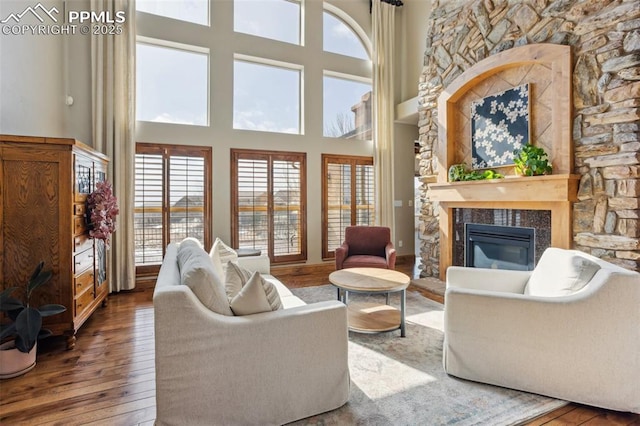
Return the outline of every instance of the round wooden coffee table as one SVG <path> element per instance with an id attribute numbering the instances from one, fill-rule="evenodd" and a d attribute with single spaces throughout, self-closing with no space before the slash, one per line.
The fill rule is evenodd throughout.
<path id="1" fill-rule="evenodd" d="M 373 333 L 386 332 L 401 329 L 401 337 L 405 337 L 405 319 L 406 289 L 410 282 L 410 277 L 403 273 L 392 270 L 376 268 L 349 268 L 332 272 L 329 276 L 329 280 L 337 289 L 338 299 L 348 306 L 348 319 L 349 329 L 356 332 Z M 387 294 L 386 304 L 363 302 L 349 303 L 348 296 L 349 292 L 358 293 Z M 389 305 L 389 293 L 401 292 L 401 310 Z"/>

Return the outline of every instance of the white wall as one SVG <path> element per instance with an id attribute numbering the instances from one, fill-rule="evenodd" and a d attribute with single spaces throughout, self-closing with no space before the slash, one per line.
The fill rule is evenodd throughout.
<path id="1" fill-rule="evenodd" d="M 89 35 L 49 35 L 35 34 L 15 35 L 2 32 L 0 36 L 0 56 L 1 60 L 0 77 L 0 133 L 7 134 L 59 137 L 73 137 L 91 145 L 90 122 L 90 90 Z M 22 1 L 4 1 L 0 2 L 0 20 L 6 18 L 12 13 L 20 13 L 28 6 L 34 6 L 38 2 Z M 44 0 L 40 2 L 48 9 L 55 7 L 62 13 L 63 7 L 63 0 Z M 65 104 L 66 91 L 73 93 L 77 103 L 70 107 Z M 26 15 L 19 24 L 41 24 L 35 17 Z M 65 43 L 70 47 L 67 54 Z M 48 24 L 54 21 L 44 21 Z M 85 2 L 74 2 L 80 4 Z"/>

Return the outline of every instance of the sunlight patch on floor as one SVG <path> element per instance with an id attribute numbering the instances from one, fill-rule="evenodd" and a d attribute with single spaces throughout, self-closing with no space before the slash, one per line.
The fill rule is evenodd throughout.
<path id="1" fill-rule="evenodd" d="M 418 369 L 393 359 L 380 352 L 372 350 L 356 343 L 350 341 L 350 357 L 354 355 L 359 368 L 351 370 L 351 383 L 356 386 L 369 398 L 374 400 L 389 397 L 412 388 L 424 385 L 438 379 Z M 364 352 L 367 356 L 358 356 Z"/>
<path id="2" fill-rule="evenodd" d="M 407 316 L 406 320 L 411 322 L 417 324 L 429 327 L 444 332 L 444 311 L 433 310 L 435 311 L 431 311 Z"/>

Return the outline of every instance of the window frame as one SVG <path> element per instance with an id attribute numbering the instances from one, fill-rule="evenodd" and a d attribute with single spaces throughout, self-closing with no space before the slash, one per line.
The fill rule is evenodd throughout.
<path id="1" fill-rule="evenodd" d="M 369 166 L 373 167 L 374 163 L 373 157 L 367 156 L 339 155 L 322 153 L 322 166 L 322 205 L 321 209 L 322 219 L 322 260 L 329 260 L 335 258 L 335 249 L 330 251 L 328 246 L 329 240 L 328 232 L 329 230 L 329 220 L 328 216 L 329 212 L 328 167 L 329 164 L 347 164 L 352 166 L 351 173 L 351 198 L 350 206 L 351 210 L 350 225 L 352 226 L 357 224 L 356 220 L 357 214 L 357 198 L 355 193 L 357 186 L 355 182 L 356 176 L 356 166 Z M 373 212 L 375 216 L 375 201 L 374 199 Z M 375 192 L 375 181 L 373 181 L 373 189 Z"/>
<path id="2" fill-rule="evenodd" d="M 238 161 L 244 159 L 267 160 L 267 206 L 266 210 L 268 231 L 268 255 L 272 264 L 303 262 L 307 261 L 307 204 L 306 181 L 307 167 L 306 162 L 307 152 L 277 151 L 245 149 L 231 149 L 230 161 L 231 177 L 231 243 L 234 248 L 239 247 L 239 233 L 240 229 L 239 220 L 240 215 L 238 175 Z M 274 223 L 272 165 L 274 161 L 295 161 L 300 163 L 300 216 L 299 220 L 300 226 L 300 254 L 294 254 L 274 256 Z"/>
<path id="3" fill-rule="evenodd" d="M 162 156 L 163 171 L 162 176 L 162 226 L 162 257 L 164 258 L 166 251 L 166 246 L 171 242 L 170 235 L 171 228 L 169 224 L 171 209 L 169 205 L 168 191 L 170 175 L 169 161 L 172 156 L 196 157 L 204 159 L 204 189 L 203 212 L 204 220 L 203 224 L 204 246 L 209 248 L 212 243 L 212 174 L 212 148 L 203 146 L 168 144 L 141 142 L 136 142 L 136 148 L 135 155 L 141 154 L 158 155 Z M 161 263 L 151 264 L 136 265 L 136 275 L 141 276 L 158 273 Z M 134 205 L 134 214 L 138 210 Z"/>

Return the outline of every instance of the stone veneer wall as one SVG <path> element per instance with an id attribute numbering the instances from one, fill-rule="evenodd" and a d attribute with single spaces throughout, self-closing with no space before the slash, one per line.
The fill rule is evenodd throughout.
<path id="1" fill-rule="evenodd" d="M 574 172 L 582 176 L 579 187 L 578 202 L 574 204 L 574 242 L 576 248 L 633 270 L 640 270 L 640 10 L 637 0 L 478 0 L 470 1 L 434 0 L 433 11 L 426 24 L 428 28 L 425 56 L 425 66 L 419 82 L 419 122 L 421 194 L 420 246 L 423 276 L 438 276 L 439 258 L 439 231 L 437 209 L 427 198 L 427 185 L 437 172 L 437 99 L 443 89 L 464 71 L 485 57 L 518 46 L 531 43 L 549 43 L 571 45 L 573 49 L 573 114 Z"/>

